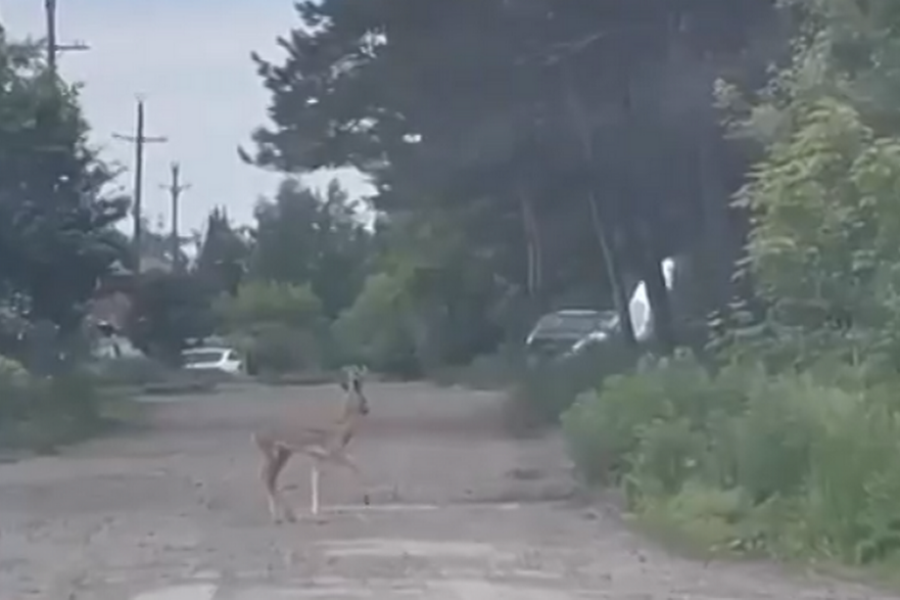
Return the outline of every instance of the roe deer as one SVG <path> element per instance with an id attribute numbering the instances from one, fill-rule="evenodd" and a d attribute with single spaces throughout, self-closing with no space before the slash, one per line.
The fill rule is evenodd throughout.
<path id="1" fill-rule="evenodd" d="M 300 453 L 313 460 L 310 475 L 311 496 L 310 513 L 318 517 L 320 507 L 319 494 L 320 471 L 328 465 L 340 465 L 352 472 L 358 482 L 362 487 L 362 476 L 359 467 L 346 451 L 358 428 L 362 418 L 369 414 L 369 402 L 364 394 L 362 380 L 368 370 L 357 367 L 345 368 L 345 377 L 340 384 L 345 393 L 343 408 L 338 419 L 327 427 L 297 426 L 286 425 L 254 433 L 252 438 L 264 457 L 260 474 L 267 496 L 269 513 L 274 523 L 280 523 L 281 517 L 290 522 L 297 521 L 293 511 L 284 500 L 278 487 L 278 478 L 292 455 Z M 369 494 L 364 492 L 363 503 L 369 505 Z"/>

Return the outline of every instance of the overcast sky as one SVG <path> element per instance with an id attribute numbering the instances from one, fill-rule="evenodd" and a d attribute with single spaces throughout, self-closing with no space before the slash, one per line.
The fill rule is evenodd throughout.
<path id="1" fill-rule="evenodd" d="M 146 145 L 144 193 L 146 214 L 154 223 L 160 215 L 169 221 L 169 201 L 159 186 L 168 180 L 170 161 L 181 161 L 184 180 L 193 185 L 183 196 L 182 221 L 187 229 L 199 227 L 212 206 L 225 205 L 234 219 L 248 223 L 257 197 L 273 192 L 278 177 L 242 164 L 237 158 L 236 147 L 247 142 L 254 127 L 265 123 L 268 98 L 255 73 L 249 54 L 254 49 L 269 59 L 279 57 L 274 38 L 287 32 L 297 21 L 290 0 L 58 0 L 58 39 L 60 43 L 82 40 L 91 45 L 90 51 L 66 53 L 60 59 L 60 70 L 68 79 L 84 82 L 83 105 L 94 130 L 94 141 L 103 146 L 106 157 L 132 167 L 133 146 L 112 139 L 112 132 L 133 133 L 135 94 L 146 95 L 146 135 L 165 135 L 169 143 Z M 43 37 L 43 0 L 0 0 L 0 19 L 12 37 Z M 343 174 L 340 179 L 354 195 L 366 191 L 358 176 Z M 311 175 L 309 184 L 324 185 L 333 173 Z M 120 181 L 131 189 L 131 172 Z"/>

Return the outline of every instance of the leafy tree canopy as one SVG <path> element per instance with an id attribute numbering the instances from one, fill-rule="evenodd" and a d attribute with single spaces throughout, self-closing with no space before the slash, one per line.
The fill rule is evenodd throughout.
<path id="1" fill-rule="evenodd" d="M 65 331 L 76 329 L 98 282 L 118 259 L 125 263 L 120 237 L 112 227 L 127 213 L 127 199 L 109 192 L 109 186 L 115 173 L 87 143 L 88 126 L 83 117 L 78 101 L 78 88 L 50 77 L 37 46 L 30 43 L 15 43 L 0 31 L 0 283 L 5 291 L 5 300 L 30 319 L 50 321 Z"/>

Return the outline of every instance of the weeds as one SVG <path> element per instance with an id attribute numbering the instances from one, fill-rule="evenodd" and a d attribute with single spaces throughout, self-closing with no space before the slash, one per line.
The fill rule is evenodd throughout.
<path id="1" fill-rule="evenodd" d="M 129 403 L 121 396 L 99 384 L 95 375 L 76 369 L 53 377 L 35 377 L 22 370 L 2 369 L 0 373 L 0 449 L 26 449 L 43 453 L 52 452 L 60 445 L 72 443 L 106 430 L 121 420 L 132 420 L 135 411 L 125 408 Z"/>
<path id="2" fill-rule="evenodd" d="M 520 429 L 539 429 L 558 424 L 561 415 L 575 403 L 580 394 L 600 386 L 606 379 L 628 371 L 634 366 L 636 359 L 634 352 L 618 343 L 598 344 L 574 356 L 541 362 L 527 367 L 524 360 L 519 363 L 515 383 L 511 384 L 506 403 L 508 420 Z"/>
<path id="3" fill-rule="evenodd" d="M 669 534 L 677 532 L 711 548 L 781 557 L 826 559 L 860 567 L 887 561 L 900 552 L 900 446 L 900 413 L 891 391 L 895 386 L 845 384 L 864 381 L 864 377 L 845 377 L 841 386 L 832 372 L 826 379 L 809 373 L 772 376 L 760 369 L 736 365 L 712 376 L 688 354 L 663 364 L 646 366 L 631 374 L 607 378 L 601 387 L 584 394 L 563 414 L 562 423 L 572 457 L 585 481 L 623 486 L 631 509 L 642 521 Z"/>

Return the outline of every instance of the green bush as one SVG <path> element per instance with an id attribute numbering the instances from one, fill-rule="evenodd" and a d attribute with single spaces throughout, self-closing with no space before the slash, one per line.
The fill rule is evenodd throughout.
<path id="1" fill-rule="evenodd" d="M 101 389 L 95 376 L 85 371 L 74 370 L 52 377 L 34 377 L 26 373 L 3 370 L 0 374 L 0 447 L 7 448 L 26 447 L 39 450 L 50 450 L 59 444 L 69 443 L 95 433 L 106 424 L 105 409 L 119 400 Z"/>
<path id="2" fill-rule="evenodd" d="M 235 297 L 224 296 L 215 303 L 215 312 L 228 331 L 238 331 L 251 329 L 261 324 L 276 324 L 292 328 L 313 328 L 322 314 L 321 302 L 308 285 L 294 285 L 276 282 L 253 281 L 240 286 Z"/>
<path id="3" fill-rule="evenodd" d="M 172 369 L 163 364 L 160 361 L 144 356 L 118 358 L 99 361 L 91 367 L 99 382 L 111 385 L 132 385 L 139 386 L 164 381 L 171 378 Z"/>
<path id="4" fill-rule="evenodd" d="M 573 357 L 541 362 L 530 367 L 519 367 L 517 381 L 510 392 L 507 402 L 507 412 L 514 423 L 527 427 L 540 427 L 558 423 L 560 416 L 573 404 L 580 393 L 597 387 L 607 378 L 626 371 L 633 367 L 636 359 L 634 352 L 618 343 L 608 343 L 595 346 Z"/>
<path id="5" fill-rule="evenodd" d="M 493 390 L 505 388 L 521 379 L 524 367 L 523 359 L 514 352 L 507 348 L 503 348 L 498 353 L 476 356 L 468 365 L 458 366 L 448 366 L 432 370 L 428 374 L 429 379 L 440 385 L 461 385 L 474 389 Z"/>
<path id="6" fill-rule="evenodd" d="M 608 378 L 599 389 L 585 394 L 561 417 L 570 452 L 579 472 L 589 482 L 605 482 L 623 486 L 632 511 L 662 529 L 677 529 L 686 537 L 735 549 L 762 551 L 773 555 L 835 559 L 858 566 L 886 559 L 900 548 L 900 463 L 900 414 L 890 386 L 836 385 L 831 375 L 825 383 L 810 373 L 770 376 L 760 368 L 733 366 L 713 376 L 688 355 L 641 368 L 636 373 Z M 844 381 L 863 381 L 862 375 Z"/>
<path id="7" fill-rule="evenodd" d="M 255 374 L 267 373 L 272 374 L 294 373 L 305 371 L 317 371 L 322 367 L 317 336 L 313 333 L 276 324 L 265 324 L 257 327 L 254 331 L 247 348 L 248 365 Z"/>
<path id="8" fill-rule="evenodd" d="M 323 322 L 321 302 L 308 285 L 297 285 L 275 282 L 253 281 L 241 285 L 234 297 L 224 296 L 216 303 L 215 310 L 230 340 L 247 358 L 248 371 L 254 376 L 261 373 L 278 374 L 319 369 L 333 353 L 326 327 Z"/>
<path id="9" fill-rule="evenodd" d="M 377 273 L 368 277 L 361 292 L 352 306 L 341 313 L 330 329 L 337 348 L 336 352 L 340 357 L 339 363 L 366 363 L 374 371 L 414 378 L 422 373 L 410 310 L 397 277 L 388 273 Z"/>

